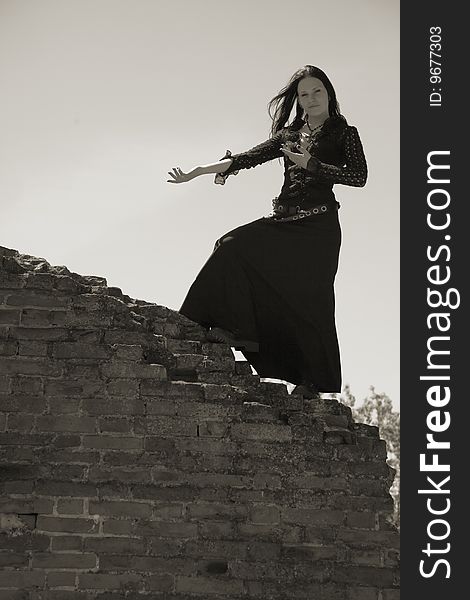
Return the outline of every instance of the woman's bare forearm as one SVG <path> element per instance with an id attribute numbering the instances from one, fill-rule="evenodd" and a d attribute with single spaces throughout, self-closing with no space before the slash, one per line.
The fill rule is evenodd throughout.
<path id="1" fill-rule="evenodd" d="M 215 163 L 199 166 L 195 167 L 190 173 L 194 173 L 195 177 L 206 174 L 221 173 L 226 171 L 233 161 L 229 157 L 228 159 L 224 159 Z"/>
<path id="2" fill-rule="evenodd" d="M 166 182 L 173 183 L 181 183 L 189 181 L 201 175 L 213 173 L 221 173 L 226 171 L 232 162 L 232 158 L 226 158 L 214 163 L 195 167 L 188 172 L 184 172 L 178 167 L 173 168 L 173 171 L 168 172 L 171 178 Z"/>

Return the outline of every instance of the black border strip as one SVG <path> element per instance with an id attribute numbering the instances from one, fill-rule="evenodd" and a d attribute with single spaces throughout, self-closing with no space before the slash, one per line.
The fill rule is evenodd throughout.
<path id="1" fill-rule="evenodd" d="M 469 79 L 465 70 L 469 35 L 461 6 L 456 2 L 401 2 L 401 189 L 401 501 L 401 555 L 402 599 L 422 598 L 427 600 L 459 598 L 466 588 L 464 580 L 468 524 L 465 518 L 467 465 L 466 438 L 470 436 L 465 415 L 469 393 L 467 381 L 470 370 L 470 341 L 466 303 L 468 295 L 468 264 L 470 232 L 467 217 L 468 194 L 464 188 L 464 178 L 470 166 L 464 165 L 463 145 L 468 127 L 468 110 L 464 90 Z M 431 80 L 430 66 L 430 45 L 441 42 L 440 55 L 431 57 L 440 63 L 442 81 Z M 420 465 L 420 454 L 424 454 L 427 465 L 436 460 L 441 465 L 449 465 L 450 470 L 425 471 Z M 450 448 L 425 448 L 432 432 L 434 441 L 449 442 Z M 449 170 L 436 168 L 427 173 L 429 162 L 450 166 Z M 429 305 L 441 303 L 438 292 L 456 308 Z M 449 376 L 449 381 L 419 378 Z M 445 280 L 449 274 L 449 281 L 437 283 L 429 280 Z M 431 354 L 442 349 L 450 354 Z M 445 401 L 446 385 L 451 398 Z M 442 209 L 429 207 L 441 203 Z M 448 227 L 433 229 L 448 222 Z M 432 318 L 431 313 L 446 315 Z M 443 432 L 432 431 L 442 426 Z M 428 296 L 428 288 L 436 292 Z M 444 511 L 439 515 L 429 511 Z M 434 394 L 428 390 L 435 385 Z"/>

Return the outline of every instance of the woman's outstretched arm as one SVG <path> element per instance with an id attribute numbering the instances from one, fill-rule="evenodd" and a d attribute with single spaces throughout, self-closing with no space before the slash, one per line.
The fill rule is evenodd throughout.
<path id="1" fill-rule="evenodd" d="M 214 163 L 195 167 L 191 170 L 187 172 L 183 172 L 179 167 L 172 168 L 174 170 L 167 173 L 173 178 L 166 181 L 168 182 L 173 183 L 181 183 L 189 181 L 201 175 L 216 173 L 223 173 L 229 168 L 232 163 L 232 159 L 228 158 Z"/>
<path id="2" fill-rule="evenodd" d="M 282 130 L 264 142 L 242 153 L 232 155 L 228 149 L 226 153 L 218 162 L 202 166 L 198 166 L 187 173 L 183 172 L 179 167 L 173 168 L 173 172 L 168 173 L 173 179 L 167 181 L 173 183 L 181 183 L 192 179 L 200 175 L 213 173 L 217 174 L 214 182 L 224 184 L 228 175 L 237 173 L 239 169 L 248 169 L 273 159 L 283 157 L 281 146 L 284 139 Z"/>

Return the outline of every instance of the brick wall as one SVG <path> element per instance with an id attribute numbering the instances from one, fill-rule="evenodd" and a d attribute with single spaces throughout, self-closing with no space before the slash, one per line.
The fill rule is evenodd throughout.
<path id="1" fill-rule="evenodd" d="M 398 534 L 389 521 L 393 506 L 388 490 L 394 475 L 386 464 L 386 450 L 377 428 L 352 422 L 350 409 L 333 400 L 311 401 L 288 395 L 284 386 L 260 382 L 247 363 L 236 362 L 228 346 L 206 342 L 204 329 L 168 308 L 133 299 L 107 284 L 105 278 L 73 274 L 66 267 L 53 267 L 46 261 L 0 246 L 0 600 L 213 599 L 398 600 Z"/>

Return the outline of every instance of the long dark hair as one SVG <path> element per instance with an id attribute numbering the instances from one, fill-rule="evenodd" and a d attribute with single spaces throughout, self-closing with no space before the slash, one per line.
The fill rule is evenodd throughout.
<path id="1" fill-rule="evenodd" d="M 346 119 L 341 115 L 339 106 L 334 88 L 331 82 L 325 73 L 320 68 L 311 65 L 307 65 L 297 70 L 292 76 L 287 84 L 268 104 L 268 111 L 272 121 L 271 134 L 273 135 L 283 128 L 288 121 L 295 104 L 295 116 L 290 126 L 294 130 L 298 129 L 304 124 L 303 111 L 297 99 L 297 87 L 300 80 L 309 76 L 317 78 L 322 82 L 325 87 L 328 94 L 329 100 L 328 108 L 329 112 L 329 117 L 325 123 L 324 130 L 332 126 L 346 124 Z"/>

